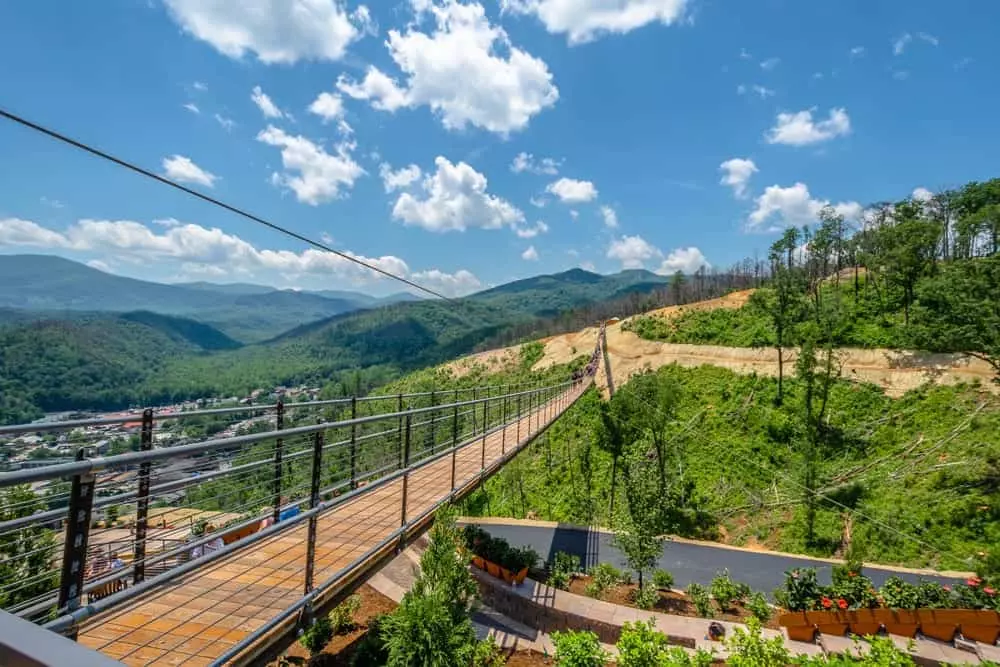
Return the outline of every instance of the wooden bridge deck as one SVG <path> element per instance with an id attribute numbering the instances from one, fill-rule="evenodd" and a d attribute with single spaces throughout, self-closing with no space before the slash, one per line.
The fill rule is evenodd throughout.
<path id="1" fill-rule="evenodd" d="M 307 526 L 305 522 L 162 586 L 144 596 L 91 619 L 81 627 L 78 642 L 130 665 L 207 665 L 303 596 Z M 402 478 L 380 488 L 328 511 L 318 519 L 314 582 L 320 584 L 373 548 L 401 526 Z M 508 452 L 527 443 L 562 413 L 586 388 L 587 383 L 571 389 L 519 421 L 486 436 L 486 467 L 502 460 L 501 447 Z M 407 518 L 416 518 L 450 493 L 452 457 L 446 456 L 411 473 L 407 491 Z M 461 488 L 480 473 L 482 450 L 481 437 L 458 450 L 456 458 L 456 485 Z"/>

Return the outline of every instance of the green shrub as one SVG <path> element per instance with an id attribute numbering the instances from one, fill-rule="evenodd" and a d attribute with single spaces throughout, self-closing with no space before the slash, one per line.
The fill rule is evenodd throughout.
<path id="1" fill-rule="evenodd" d="M 734 630 L 733 634 L 726 642 L 726 646 L 730 653 L 726 663 L 734 667 L 772 667 L 780 665 L 788 665 L 791 661 L 791 656 L 784 644 L 783 639 L 780 635 L 768 640 L 762 637 L 760 621 L 752 617 L 748 621 L 746 630 L 738 626 Z"/>
<path id="2" fill-rule="evenodd" d="M 815 609 L 821 594 L 821 588 L 818 583 L 815 568 L 796 568 L 785 572 L 785 589 L 777 598 L 780 604 L 790 611 L 802 611 Z"/>
<path id="3" fill-rule="evenodd" d="M 748 599 L 745 606 L 747 610 L 763 624 L 767 622 L 771 617 L 772 613 L 772 609 L 763 593 L 755 592 Z"/>
<path id="4" fill-rule="evenodd" d="M 320 616 L 314 620 L 313 624 L 303 632 L 299 639 L 300 644 L 313 656 L 321 652 L 334 636 L 333 626 L 329 618 L 325 616 Z"/>
<path id="5" fill-rule="evenodd" d="M 920 601 L 920 592 L 917 586 L 905 581 L 898 577 L 894 576 L 887 579 L 880 591 L 885 606 L 894 609 L 916 609 Z"/>
<path id="6" fill-rule="evenodd" d="M 621 571 L 620 579 L 619 582 L 623 585 L 627 586 L 632 584 L 634 581 L 633 571 L 625 569 Z"/>
<path id="7" fill-rule="evenodd" d="M 624 623 L 620 637 L 616 645 L 618 652 L 617 667 L 660 667 L 663 663 L 664 655 L 669 647 L 667 636 L 656 630 L 654 621 L 651 619 L 645 622 Z"/>
<path id="8" fill-rule="evenodd" d="M 644 610 L 648 610 L 653 608 L 659 599 L 659 591 L 657 587 L 650 582 L 645 582 L 642 587 L 635 589 L 632 597 L 634 602 L 637 607 Z"/>
<path id="9" fill-rule="evenodd" d="M 547 583 L 551 586 L 564 590 L 568 590 L 570 579 L 580 570 L 580 560 L 578 556 L 559 551 L 555 554 L 554 558 L 549 567 L 549 575 Z"/>
<path id="10" fill-rule="evenodd" d="M 591 581 L 586 585 L 585 590 L 585 594 L 590 597 L 599 599 L 605 590 L 595 581 Z"/>
<path id="11" fill-rule="evenodd" d="M 550 635 L 555 646 L 556 652 L 555 656 L 556 664 L 560 667 L 603 667 L 610 657 L 601 647 L 598 637 L 595 633 L 589 631 L 569 632 L 555 632 Z"/>
<path id="12" fill-rule="evenodd" d="M 491 636 L 485 640 L 477 642 L 474 651 L 471 662 L 471 667 L 503 667 L 506 663 L 506 659 L 501 648 L 496 642 L 495 637 Z"/>
<path id="13" fill-rule="evenodd" d="M 918 601 L 918 607 L 925 608 L 952 608 L 954 605 L 951 593 L 938 582 L 927 580 L 921 580 L 917 587 Z"/>
<path id="14" fill-rule="evenodd" d="M 708 652 L 703 649 L 698 649 L 694 655 L 690 654 L 682 648 L 678 647 L 671 647 L 664 652 L 659 667 L 708 667 L 714 663 L 713 654 Z"/>
<path id="15" fill-rule="evenodd" d="M 674 583 L 674 577 L 669 571 L 662 569 L 656 569 L 653 574 L 653 582 L 656 587 L 661 590 L 670 590 Z"/>
<path id="16" fill-rule="evenodd" d="M 699 616 L 705 618 L 710 618 L 714 616 L 710 595 L 708 589 L 703 585 L 696 583 L 691 583 L 688 587 L 687 594 L 694 605 Z"/>
<path id="17" fill-rule="evenodd" d="M 711 595 L 719 606 L 722 611 L 728 611 L 733 605 L 743 603 L 749 593 L 749 587 L 745 584 L 733 580 L 729 574 L 728 570 L 725 570 L 714 577 L 711 583 Z"/>
<path id="18" fill-rule="evenodd" d="M 621 578 L 621 572 L 610 564 L 606 563 L 601 563 L 591 568 L 589 573 L 595 583 L 598 585 L 602 592 L 608 588 L 615 586 Z"/>
<path id="19" fill-rule="evenodd" d="M 351 662 L 352 667 L 383 667 L 388 661 L 388 652 L 383 635 L 383 629 L 386 615 L 382 614 L 373 618 L 368 621 L 368 629 L 363 638 L 358 644 L 352 657 Z"/>
<path id="20" fill-rule="evenodd" d="M 334 608 L 330 615 L 330 619 L 333 632 L 336 636 L 354 629 L 355 625 L 353 618 L 356 613 L 360 610 L 361 604 L 361 599 L 359 595 L 352 595 Z"/>

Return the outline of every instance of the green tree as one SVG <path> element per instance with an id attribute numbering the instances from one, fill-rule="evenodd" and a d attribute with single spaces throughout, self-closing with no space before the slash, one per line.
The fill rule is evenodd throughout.
<path id="1" fill-rule="evenodd" d="M 628 565 L 638 576 L 639 591 L 643 590 L 645 573 L 655 568 L 663 549 L 663 541 L 665 505 L 670 499 L 659 494 L 655 473 L 645 455 L 639 449 L 629 453 L 626 464 L 626 505 L 617 512 L 614 518 L 614 532 L 613 543 L 622 552 Z"/>
<path id="2" fill-rule="evenodd" d="M 996 372 L 995 380 L 1000 382 L 1000 279 L 1000 254 L 985 258 L 954 262 L 947 265 L 935 276 L 920 282 L 919 301 L 914 313 L 914 325 L 911 332 L 914 344 L 921 349 L 946 350 L 965 353 L 989 363 Z"/>
<path id="3" fill-rule="evenodd" d="M 0 533 L 0 605 L 2 609 L 37 597 L 53 590 L 57 583 L 58 577 L 53 565 L 55 542 L 52 530 L 37 525 Z M 45 508 L 45 503 L 27 486 L 14 486 L 0 489 L 0 523 L 30 515 Z"/>
<path id="4" fill-rule="evenodd" d="M 889 280 L 903 291 L 904 323 L 909 323 L 910 309 L 915 299 L 915 289 L 919 280 L 930 272 L 936 261 L 941 229 L 940 223 L 924 218 L 918 202 L 904 202 L 897 204 L 895 214 L 897 223 L 884 229 L 885 243 L 884 259 L 887 267 Z"/>
<path id="5" fill-rule="evenodd" d="M 431 530 L 429 546 L 420 559 L 421 571 L 410 591 L 405 594 L 398 608 L 385 619 L 382 630 L 389 656 L 386 664 L 390 667 L 449 667 L 470 663 L 475 652 L 476 638 L 469 614 L 476 590 L 476 585 L 459 550 L 462 544 L 461 532 L 456 528 L 454 509 L 446 508 L 438 512 Z"/>

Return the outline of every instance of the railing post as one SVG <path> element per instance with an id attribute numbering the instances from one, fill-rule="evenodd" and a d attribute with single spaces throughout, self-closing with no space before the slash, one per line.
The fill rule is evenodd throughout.
<path id="1" fill-rule="evenodd" d="M 478 429 L 476 422 L 476 405 L 477 404 L 473 403 L 472 408 L 472 420 L 473 424 L 472 433 L 473 437 L 477 433 Z M 473 390 L 473 401 L 478 401 L 478 388 L 474 387 Z"/>
<path id="2" fill-rule="evenodd" d="M 314 436 L 314 440 L 310 496 L 310 509 L 314 508 L 319 504 L 322 463 L 322 452 L 324 444 L 324 436 L 323 431 L 317 431 Z M 306 564 L 304 594 L 311 593 L 313 586 L 316 536 L 317 530 L 318 517 L 314 515 L 309 518 L 308 523 Z"/>
<path id="3" fill-rule="evenodd" d="M 398 456 L 398 468 L 403 468 L 403 454 L 402 447 L 404 423 L 404 418 L 401 414 L 399 418 L 399 423 L 398 444 L 397 448 Z M 399 393 L 397 399 L 397 413 L 403 413 L 403 397 L 402 393 Z"/>
<path id="4" fill-rule="evenodd" d="M 437 414 L 433 409 L 430 413 L 430 425 L 431 455 L 435 454 L 436 446 L 436 420 Z M 435 391 L 433 389 L 430 393 L 430 407 L 436 407 Z"/>
<path id="5" fill-rule="evenodd" d="M 458 419 L 457 390 L 456 391 L 456 405 L 454 406 L 452 430 L 451 484 L 451 489 L 454 493 L 456 481 L 456 464 L 458 441 Z"/>
<path id="6" fill-rule="evenodd" d="M 487 434 L 486 424 L 489 399 L 488 396 L 484 402 L 483 418 L 484 422 L 484 427 L 482 437 L 482 451 L 481 474 L 482 475 L 485 469 L 485 450 Z"/>
<path id="7" fill-rule="evenodd" d="M 357 445 L 357 425 L 352 423 L 351 428 L 350 455 L 350 488 L 353 490 L 357 488 L 356 474 L 357 458 L 356 443 Z M 351 417 L 352 421 L 357 419 L 357 397 L 352 395 L 351 404 Z"/>
<path id="8" fill-rule="evenodd" d="M 411 415 L 407 414 L 405 420 L 405 436 L 403 448 L 404 454 L 404 468 L 408 468 L 409 464 L 411 437 Z M 408 481 L 409 471 L 405 470 L 403 477 L 401 511 L 401 527 L 405 529 L 407 521 L 407 503 Z M 405 530 L 400 539 L 401 545 L 405 540 Z"/>
<path id="9" fill-rule="evenodd" d="M 273 507 L 272 517 L 274 523 L 277 523 L 281 512 L 281 504 L 283 461 L 283 439 L 278 437 L 275 442 L 273 483 L 272 487 Z M 284 427 L 284 414 L 285 408 L 283 398 L 278 399 L 276 410 L 276 430 L 282 430 Z"/>
<path id="10" fill-rule="evenodd" d="M 144 580 L 144 572 L 148 518 L 151 461 L 145 461 L 140 464 L 138 475 L 138 489 L 136 505 L 136 515 L 133 554 L 133 585 Z M 148 451 L 152 450 L 153 420 L 153 411 L 150 407 L 143 410 L 140 441 L 140 451 Z"/>
<path id="11" fill-rule="evenodd" d="M 520 447 L 520 426 L 522 407 L 522 398 L 519 392 L 517 399 L 517 417 L 516 440 L 516 445 Z"/>
<path id="12" fill-rule="evenodd" d="M 63 611 L 73 611 L 80 606 L 85 575 L 86 561 L 96 476 L 91 471 L 74 476 L 72 480 L 64 545 L 63 561 L 58 602 L 58 610 Z M 84 461 L 84 449 L 77 450 L 75 461 Z M 74 625 L 67 635 L 75 641 L 77 634 L 77 629 Z"/>
<path id="13" fill-rule="evenodd" d="M 507 427 L 507 404 L 509 389 L 509 384 L 503 393 L 503 397 L 501 419 L 502 424 L 501 447 L 502 456 L 505 456 L 505 438 Z"/>

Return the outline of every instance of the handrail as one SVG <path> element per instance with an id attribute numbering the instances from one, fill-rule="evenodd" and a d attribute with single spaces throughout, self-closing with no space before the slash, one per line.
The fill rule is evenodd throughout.
<path id="1" fill-rule="evenodd" d="M 328 510 L 376 490 L 386 485 L 482 439 L 489 434 L 508 427 L 510 423 L 502 423 L 459 443 L 444 448 L 438 452 L 410 464 L 354 490 L 327 501 L 322 501 L 312 508 L 301 512 L 297 515 L 258 531 L 249 536 L 187 562 L 126 589 L 66 613 L 44 624 L 50 630 L 63 631 L 123 602 L 133 599 L 162 584 L 301 523 Z M 194 540 L 182 546 L 150 557 L 146 563 L 151 563 L 211 541 L 218 536 L 212 535 Z M 402 415 L 411 414 L 482 402 L 486 398 L 383 416 L 397 418 Z M 569 382 L 527 392 L 519 392 L 508 396 L 526 395 L 565 387 L 575 383 Z M 236 530 L 260 521 L 259 517 L 238 524 L 232 528 Z M 130 568 L 123 568 L 115 571 L 113 578 L 124 577 Z M 319 425 L 315 427 L 304 427 L 313 432 L 330 426 Z M 289 429 L 281 432 L 284 437 L 296 429 Z M 361 420 L 348 420 L 347 426 Z M 488 400 L 496 400 L 504 397 L 499 396 Z"/>
<path id="2" fill-rule="evenodd" d="M 285 410 L 309 407 L 320 407 L 338 405 L 349 405 L 353 399 L 360 403 L 403 398 L 416 398 L 425 396 L 461 393 L 533 385 L 538 383 L 517 383 L 508 385 L 491 385 L 453 389 L 445 389 L 405 394 L 388 394 L 370 395 L 354 398 L 348 397 L 324 400 L 282 403 Z M 142 410 L 124 416 L 40 423 L 0 426 L 0 437 L 28 433 L 69 430 L 76 428 L 122 424 L 141 420 Z M 259 404 L 164 413 L 153 413 L 157 421 L 183 419 L 194 417 L 230 414 L 245 412 L 264 412 L 277 408 L 278 403 Z"/>
<path id="3" fill-rule="evenodd" d="M 359 426 L 389 419 L 397 419 L 407 416 L 439 411 L 447 409 L 481 404 L 507 398 L 533 395 L 571 385 L 572 381 L 535 389 L 491 397 L 487 397 L 395 412 L 271 431 L 261 433 L 211 440 L 172 447 L 120 454 L 108 457 L 98 457 L 38 468 L 5 472 L 0 472 L 0 488 L 15 485 L 49 480 L 90 473 L 116 466 L 124 466 L 203 453 L 227 448 L 243 446 L 273 439 L 277 437 L 286 438 L 311 434 L 326 430 Z"/>

